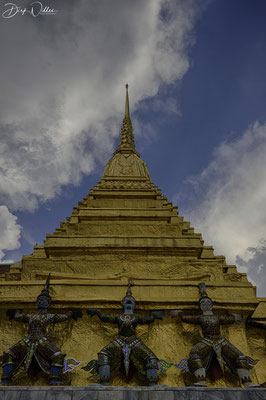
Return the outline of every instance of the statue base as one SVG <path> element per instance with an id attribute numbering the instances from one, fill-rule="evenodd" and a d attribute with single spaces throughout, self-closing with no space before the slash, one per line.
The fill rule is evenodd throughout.
<path id="1" fill-rule="evenodd" d="M 9 386 L 7 387 L 0 387 L 0 400 L 91 400 L 182 400 L 211 400 L 215 399 L 224 400 L 266 400 L 266 388 L 252 388 L 248 389 L 236 388 L 215 388 L 177 387 L 127 387 L 115 387 L 85 386 L 87 387 L 63 386 L 40 387 L 36 386 L 30 387 Z"/>

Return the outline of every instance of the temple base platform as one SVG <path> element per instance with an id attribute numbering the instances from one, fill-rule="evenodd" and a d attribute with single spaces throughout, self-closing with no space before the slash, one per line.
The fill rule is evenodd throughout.
<path id="1" fill-rule="evenodd" d="M 217 400 L 266 400 L 266 388 L 252 388 L 248 389 L 236 388 L 204 388 L 182 387 L 156 387 L 152 388 L 144 387 L 95 387 L 91 386 L 81 387 L 68 386 L 38 387 L 39 386 L 27 387 L 9 386 L 7 387 L 0 387 L 0 400 Z"/>

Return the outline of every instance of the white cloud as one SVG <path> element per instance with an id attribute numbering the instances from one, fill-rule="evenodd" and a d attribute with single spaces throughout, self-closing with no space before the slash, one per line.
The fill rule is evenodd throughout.
<path id="1" fill-rule="evenodd" d="M 141 0 L 92 1 L 80 0 L 73 2 L 56 1 L 55 6 L 59 11 L 56 16 L 37 18 L 18 16 L 6 20 L 2 19 L 0 26 L 1 71 L 0 92 L 0 131 L 1 135 L 0 156 L 0 201 L 12 210 L 34 210 L 40 202 L 50 199 L 60 192 L 62 185 L 79 183 L 82 175 L 91 173 L 97 162 L 105 162 L 113 147 L 114 139 L 119 133 L 124 101 L 123 86 L 127 81 L 130 85 L 131 109 L 136 109 L 138 101 L 156 95 L 161 84 L 168 84 L 183 77 L 189 66 L 186 50 L 193 42 L 193 28 L 196 17 L 200 11 L 197 1 Z M 171 107 L 176 108 L 172 100 Z"/>
<path id="2" fill-rule="evenodd" d="M 12 260 L 1 260 L 5 255 L 4 250 L 10 250 L 15 249 L 20 247 L 20 243 L 19 243 L 21 227 L 17 223 L 17 217 L 10 213 L 6 206 L 0 206 L 0 263 L 12 263 Z"/>
<path id="3" fill-rule="evenodd" d="M 18 15 L 9 19 L 1 18 L 0 35 L 1 62 L 0 67 L 0 204 L 7 205 L 11 211 L 36 209 L 40 203 L 59 195 L 62 185 L 79 184 L 82 175 L 92 172 L 97 162 L 104 162 L 113 149 L 114 140 L 119 134 L 124 101 L 124 83 L 129 82 L 131 110 L 136 108 L 140 100 L 156 95 L 161 84 L 168 84 L 183 77 L 189 67 L 187 48 L 194 42 L 193 29 L 196 16 L 200 13 L 203 2 L 192 0 L 117 0 L 113 1 L 99 0 L 84 0 L 68 1 L 54 0 L 54 8 L 59 10 L 56 16 L 31 17 Z M 0 3 L 0 11 L 2 15 L 4 4 Z M 174 112 L 175 104 L 169 100 Z M 17 246 L 16 233 L 13 242 Z M 22 0 L 23 5 L 29 3 Z"/>
<path id="4" fill-rule="evenodd" d="M 256 122 L 235 140 L 224 142 L 214 152 L 213 159 L 209 166 L 198 176 L 190 179 L 195 195 L 195 203 L 188 212 L 188 216 L 197 229 L 203 233 L 206 244 L 214 245 L 215 253 L 225 255 L 228 263 L 236 263 L 240 266 L 240 270 L 248 273 L 249 278 L 257 285 L 259 296 L 266 295 L 266 214 L 265 210 L 266 198 L 266 124 L 260 124 Z"/>

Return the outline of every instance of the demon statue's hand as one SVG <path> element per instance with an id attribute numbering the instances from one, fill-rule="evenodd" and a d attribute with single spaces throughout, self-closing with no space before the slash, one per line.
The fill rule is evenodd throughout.
<path id="1" fill-rule="evenodd" d="M 91 309 L 87 309 L 86 312 L 88 315 L 92 317 L 93 316 L 97 314 L 98 309 L 92 308 Z"/>
<path id="2" fill-rule="evenodd" d="M 237 314 L 231 314 L 234 316 L 236 324 L 237 323 L 238 323 L 242 322 L 243 318 L 241 315 Z"/>
<path id="3" fill-rule="evenodd" d="M 80 309 L 70 309 L 71 312 L 72 310 L 72 317 L 76 322 L 78 318 L 82 318 L 82 310 Z"/>
<path id="4" fill-rule="evenodd" d="M 152 315 L 156 318 L 154 319 L 158 319 L 162 320 L 164 318 L 165 314 L 163 310 L 156 310 L 152 312 L 151 315 Z"/>
<path id="5" fill-rule="evenodd" d="M 176 310 L 171 310 L 167 313 L 172 317 L 176 317 L 180 315 L 179 314 L 183 313 L 183 310 L 178 309 Z"/>
<path id="6" fill-rule="evenodd" d="M 6 313 L 7 317 L 9 317 L 9 320 L 12 320 L 13 319 L 15 315 L 17 310 L 15 309 L 8 309 Z"/>

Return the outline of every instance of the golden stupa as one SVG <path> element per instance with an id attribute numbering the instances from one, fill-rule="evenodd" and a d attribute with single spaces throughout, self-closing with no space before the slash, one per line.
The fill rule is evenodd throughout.
<path id="1" fill-rule="evenodd" d="M 90 360 L 97 358 L 97 352 L 118 334 L 115 326 L 101 322 L 95 317 L 88 317 L 84 311 L 88 308 L 100 308 L 111 314 L 121 310 L 121 300 L 125 293 L 129 277 L 134 284 L 132 291 L 137 303 L 137 312 L 147 314 L 154 309 L 186 309 L 190 313 L 197 313 L 199 296 L 198 284 L 205 281 L 208 294 L 213 300 L 215 313 L 240 313 L 245 319 L 249 314 L 258 321 L 266 322 L 266 298 L 256 298 L 256 289 L 247 279 L 246 274 L 239 273 L 234 265 L 227 265 L 224 256 L 215 256 L 211 246 L 205 246 L 201 234 L 197 233 L 178 213 L 178 208 L 171 203 L 152 182 L 146 165 L 135 149 L 134 139 L 129 110 L 128 91 L 126 91 L 125 115 L 118 147 L 107 164 L 100 181 L 74 209 L 72 215 L 62 222 L 53 234 L 47 234 L 44 245 L 35 245 L 32 254 L 23 257 L 20 265 L 12 266 L 9 272 L 3 275 L 0 282 L 1 304 L 1 353 L 27 335 L 25 325 L 7 319 L 5 310 L 12 308 L 34 311 L 36 298 L 40 293 L 49 272 L 51 272 L 51 295 L 53 300 L 51 310 L 74 308 L 83 308 L 83 318 L 76 322 L 72 320 L 52 326 L 49 334 L 66 355 L 82 363 L 64 375 L 66 385 L 86 386 L 96 379 L 80 368 Z M 194 325 L 183 324 L 167 315 L 163 321 L 156 320 L 152 325 L 139 327 L 138 334 L 160 359 L 175 364 L 188 357 L 189 352 L 200 336 L 200 329 Z M 261 360 L 252 371 L 253 382 L 264 382 L 266 378 L 266 363 L 265 336 L 263 332 L 250 327 L 246 329 L 244 322 L 222 327 L 222 333 L 245 354 Z M 183 386 L 193 381 L 193 377 L 173 365 L 166 373 L 160 376 L 160 383 L 172 386 Z M 33 382 L 21 371 L 13 377 L 13 385 L 47 385 L 43 374 Z M 239 386 L 238 379 L 226 371 L 224 378 L 207 383 L 211 386 Z M 117 375 L 110 385 L 138 385 L 136 378 L 126 382 Z"/>

